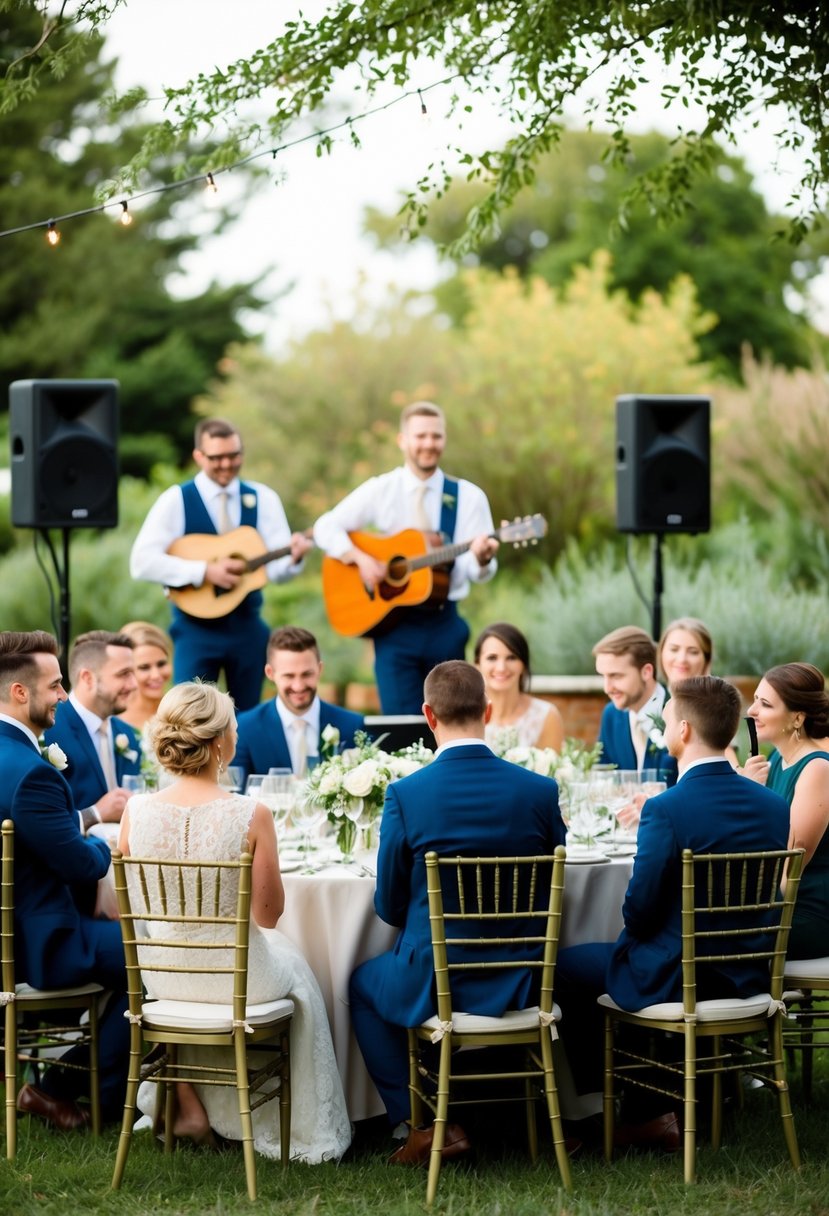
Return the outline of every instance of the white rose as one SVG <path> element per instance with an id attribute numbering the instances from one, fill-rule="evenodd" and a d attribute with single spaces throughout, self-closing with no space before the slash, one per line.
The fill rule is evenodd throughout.
<path id="1" fill-rule="evenodd" d="M 46 749 L 45 757 L 52 766 L 61 771 L 67 768 L 68 760 L 66 755 L 58 744 L 52 742 Z"/>
<path id="2" fill-rule="evenodd" d="M 256 506 L 257 502 L 257 496 L 253 493 L 244 493 L 241 497 L 241 502 L 244 507 L 250 509 Z"/>
<path id="3" fill-rule="evenodd" d="M 572 762 L 568 760 L 564 760 L 559 764 L 555 774 L 557 779 L 561 782 L 573 782 L 576 778 L 576 769 Z"/>
<path id="4" fill-rule="evenodd" d="M 525 747 L 512 747 L 504 754 L 504 758 L 510 762 L 521 766 L 526 767 L 530 764 L 531 758 L 531 752 L 529 748 Z"/>
<path id="5" fill-rule="evenodd" d="M 379 776 L 379 767 L 374 760 L 369 759 L 364 761 L 348 773 L 343 779 L 343 786 L 350 795 L 356 798 L 365 798 L 377 783 Z"/>
<path id="6" fill-rule="evenodd" d="M 332 724 L 327 724 L 324 728 L 321 734 L 322 743 L 327 746 L 336 747 L 340 741 L 340 732 L 338 728 Z"/>
<path id="7" fill-rule="evenodd" d="M 395 778 L 401 778 L 412 774 L 420 770 L 422 766 L 418 761 L 403 757 L 393 757 L 390 764 L 391 770 Z"/>
<path id="8" fill-rule="evenodd" d="M 115 746 L 119 752 L 124 752 L 129 746 L 129 740 L 126 734 L 120 733 L 114 737 Z"/>
<path id="9" fill-rule="evenodd" d="M 334 771 L 329 771 L 322 776 L 319 782 L 318 790 L 321 795 L 331 795 L 336 793 L 340 787 L 340 774 Z"/>

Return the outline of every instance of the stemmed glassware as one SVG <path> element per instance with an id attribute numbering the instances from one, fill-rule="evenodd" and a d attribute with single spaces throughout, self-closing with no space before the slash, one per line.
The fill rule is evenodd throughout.
<path id="1" fill-rule="evenodd" d="M 282 827 L 295 805 L 296 798 L 295 781 L 291 775 L 269 775 L 263 777 L 258 789 L 257 798 L 273 812 L 276 828 Z"/>
<path id="2" fill-rule="evenodd" d="M 326 813 L 324 807 L 313 801 L 306 798 L 298 798 L 293 806 L 292 815 L 293 824 L 300 832 L 302 836 L 302 843 L 300 847 L 304 854 L 305 864 L 300 872 L 304 874 L 312 874 L 316 872 L 316 868 L 313 863 L 312 856 L 315 846 L 312 839 L 315 830 L 324 821 Z"/>

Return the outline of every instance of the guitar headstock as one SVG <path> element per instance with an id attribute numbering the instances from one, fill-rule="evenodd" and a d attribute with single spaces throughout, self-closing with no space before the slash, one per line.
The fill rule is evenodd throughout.
<path id="1" fill-rule="evenodd" d="M 535 543 L 546 535 L 548 529 L 546 520 L 539 513 L 531 516 L 517 517 L 510 523 L 505 523 L 497 530 L 496 535 L 499 541 L 525 547 Z"/>

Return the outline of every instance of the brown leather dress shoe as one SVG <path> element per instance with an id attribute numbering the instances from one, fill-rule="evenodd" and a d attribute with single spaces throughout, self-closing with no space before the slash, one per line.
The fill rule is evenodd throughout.
<path id="1" fill-rule="evenodd" d="M 392 1164 L 419 1166 L 428 1164 L 434 1135 L 434 1125 L 422 1128 L 411 1128 L 406 1142 L 389 1157 L 388 1162 Z M 471 1144 L 464 1130 L 459 1125 L 447 1123 L 445 1128 L 444 1143 L 441 1155 L 442 1160 L 452 1160 L 471 1150 Z"/>
<path id="2" fill-rule="evenodd" d="M 666 1152 L 678 1152 L 682 1144 L 682 1136 L 679 1121 L 675 1112 L 669 1112 L 644 1123 L 632 1125 L 623 1125 L 616 1127 L 614 1135 L 614 1144 L 618 1147 L 636 1147 L 650 1149 L 660 1149 Z"/>
<path id="3" fill-rule="evenodd" d="M 90 1113 L 78 1106 L 74 1101 L 54 1098 L 31 1084 L 25 1084 L 18 1093 L 16 1103 L 18 1111 L 40 1117 L 64 1132 L 88 1126 L 90 1120 Z"/>

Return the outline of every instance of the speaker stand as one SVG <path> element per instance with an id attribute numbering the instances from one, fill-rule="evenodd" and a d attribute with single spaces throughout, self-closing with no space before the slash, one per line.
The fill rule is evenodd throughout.
<path id="1" fill-rule="evenodd" d="M 664 590 L 662 552 L 663 534 L 655 533 L 653 539 L 653 594 L 651 610 L 651 631 L 654 641 L 658 642 L 662 629 L 662 595 Z"/>
<path id="2" fill-rule="evenodd" d="M 49 529 L 38 529 L 38 534 L 43 540 L 49 552 L 57 583 L 59 599 L 58 620 L 55 619 L 54 591 L 49 581 L 52 625 L 58 637 L 61 668 L 65 684 L 68 679 L 68 660 L 71 632 L 70 593 L 70 528 L 62 528 L 62 561 L 60 563 Z M 39 562 L 44 573 L 43 565 Z"/>

